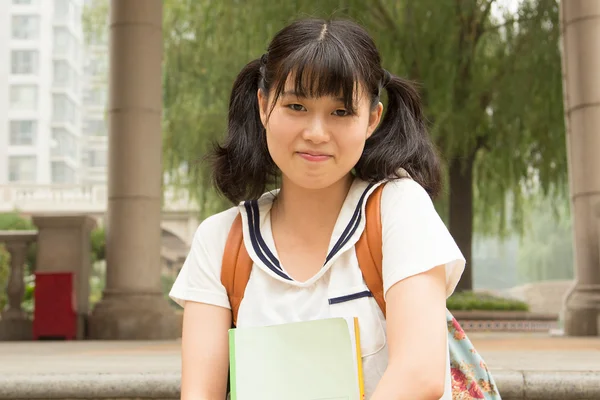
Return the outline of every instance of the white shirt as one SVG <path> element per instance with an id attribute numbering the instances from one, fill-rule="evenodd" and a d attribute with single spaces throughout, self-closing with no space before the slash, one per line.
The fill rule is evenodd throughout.
<path id="1" fill-rule="evenodd" d="M 245 293 L 238 312 L 237 327 L 262 326 L 323 318 L 356 316 L 359 320 L 366 400 L 372 395 L 387 366 L 388 358 L 385 318 L 364 282 L 357 260 L 354 247 L 365 227 L 365 207 L 367 198 L 378 185 L 355 179 L 338 216 L 330 242 L 327 261 L 317 274 L 303 283 L 291 279 L 278 260 L 271 229 L 270 210 L 274 194 L 266 193 L 256 201 L 243 202 L 238 206 L 212 216 L 203 221 L 195 234 L 190 252 L 170 292 L 170 297 L 183 307 L 187 300 L 230 308 L 226 291 L 220 280 L 221 262 L 229 229 L 238 213 L 242 215 L 244 243 L 249 255 L 254 263 Z M 465 259 L 436 211 L 428 194 L 418 183 L 409 178 L 390 181 L 384 186 L 381 203 L 384 293 L 398 281 L 444 264 L 446 268 L 446 295 L 451 296 L 464 269 Z M 449 358 L 447 354 L 446 385 L 443 400 L 451 399 Z"/>

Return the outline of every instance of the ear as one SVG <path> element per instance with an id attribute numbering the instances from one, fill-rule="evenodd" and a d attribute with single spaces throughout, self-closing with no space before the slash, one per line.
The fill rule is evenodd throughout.
<path id="1" fill-rule="evenodd" d="M 257 97 L 259 108 L 260 118 L 264 128 L 266 128 L 267 120 L 267 116 L 268 100 L 264 93 L 261 89 L 258 89 L 257 93 Z"/>
<path id="2" fill-rule="evenodd" d="M 383 111 L 383 105 L 380 101 L 375 108 L 370 112 L 369 119 L 369 124 L 367 128 L 367 138 L 369 138 L 373 133 L 379 124 L 381 120 L 381 118 Z"/>

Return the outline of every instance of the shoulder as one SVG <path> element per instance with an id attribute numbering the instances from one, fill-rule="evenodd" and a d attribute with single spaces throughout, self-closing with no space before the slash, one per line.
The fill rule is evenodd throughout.
<path id="1" fill-rule="evenodd" d="M 211 216 L 202 221 L 196 230 L 189 252 L 169 294 L 170 298 L 183 307 L 186 301 L 191 301 L 216 305 L 229 308 L 229 301 L 225 289 L 222 285 L 220 279 L 222 259 L 229 230 L 238 212 L 237 208 L 234 207 Z"/>
<path id="2" fill-rule="evenodd" d="M 382 213 L 394 213 L 402 210 L 406 211 L 426 210 L 433 208 L 433 201 L 427 192 L 419 183 L 408 177 L 388 181 L 383 188 L 381 202 Z"/>
<path id="3" fill-rule="evenodd" d="M 234 220 L 239 212 L 238 207 L 232 207 L 226 210 L 210 216 L 202 221 L 196 230 L 192 246 L 202 246 L 209 249 L 221 250 L 221 255 L 224 248 L 225 242 Z"/>

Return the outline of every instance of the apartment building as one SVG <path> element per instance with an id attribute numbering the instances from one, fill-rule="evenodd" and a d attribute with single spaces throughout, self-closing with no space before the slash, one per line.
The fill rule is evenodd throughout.
<path id="1" fill-rule="evenodd" d="M 84 0 L 1 0 L 0 5 L 0 26 L 5 28 L 0 30 L 0 58 L 10 61 L 0 64 L 0 162 L 0 184 L 72 184 L 89 182 L 88 174 L 94 172 L 92 181 L 101 182 L 105 181 L 106 147 L 106 129 L 104 122 L 105 84 L 94 87 L 94 76 L 105 74 L 105 65 L 89 55 L 83 39 L 81 18 Z"/>

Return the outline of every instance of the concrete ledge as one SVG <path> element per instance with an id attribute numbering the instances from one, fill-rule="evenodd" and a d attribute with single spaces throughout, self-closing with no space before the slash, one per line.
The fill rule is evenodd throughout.
<path id="1" fill-rule="evenodd" d="M 0 399 L 28 400 L 49 399 L 58 399 L 67 400 L 71 399 L 102 400 L 156 399 L 171 400 L 179 399 L 180 383 L 180 373 L 103 374 L 37 374 L 28 376 L 18 375 L 0 375 Z M 600 372 L 522 371 L 499 370 L 492 371 L 503 400 L 595 400 L 600 399 Z"/>
<path id="2" fill-rule="evenodd" d="M 169 373 L 103 374 L 90 373 L 86 374 L 38 374 L 26 376 L 20 375 L 6 375 L 0 376 L 0 399 L 26 399 L 31 400 L 36 399 L 113 399 L 179 399 L 180 383 L 180 373 Z"/>
<path id="3" fill-rule="evenodd" d="M 555 321 L 559 318 L 558 314 L 548 313 L 538 313 L 526 311 L 494 311 L 476 310 L 470 311 L 462 310 L 450 311 L 458 321 L 465 320 L 502 320 L 541 321 Z"/>
<path id="4" fill-rule="evenodd" d="M 32 331 L 33 331 L 31 319 L 15 320 L 4 320 L 0 319 L 0 341 L 17 341 L 32 340 L 33 336 Z"/>

